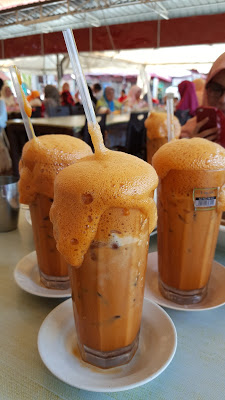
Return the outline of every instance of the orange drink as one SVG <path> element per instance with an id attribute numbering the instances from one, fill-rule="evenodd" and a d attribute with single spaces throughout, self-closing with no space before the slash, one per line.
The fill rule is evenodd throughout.
<path id="1" fill-rule="evenodd" d="M 168 142 L 167 118 L 167 112 L 151 112 L 147 119 L 145 121 L 145 125 L 147 132 L 147 159 L 148 163 L 152 164 L 152 158 L 156 151 L 163 145 Z M 175 138 L 179 138 L 181 127 L 178 119 L 174 115 L 174 130 Z"/>
<path id="2" fill-rule="evenodd" d="M 38 138 L 35 138 L 26 143 L 23 149 L 22 157 L 19 165 L 20 173 L 19 189 L 20 195 L 20 202 L 29 205 L 30 209 L 35 246 L 36 250 L 41 282 L 48 288 L 63 289 L 68 288 L 70 284 L 68 272 L 68 265 L 57 250 L 55 240 L 53 236 L 53 228 L 49 218 L 49 212 L 53 201 L 54 193 L 54 180 L 59 171 L 65 167 L 75 162 L 82 157 L 92 153 L 91 149 L 87 144 L 80 140 L 67 135 L 44 135 Z"/>
<path id="3" fill-rule="evenodd" d="M 150 232 L 154 229 L 156 222 L 156 207 L 153 200 L 154 190 L 158 182 L 157 176 L 153 168 L 147 163 L 140 159 L 125 153 L 112 151 L 105 149 L 81 160 L 60 172 L 55 181 L 55 195 L 50 214 L 58 249 L 70 265 L 70 273 L 74 314 L 79 347 L 82 358 L 86 361 L 102 368 L 108 368 L 126 363 L 132 358 L 138 346 L 139 333 L 141 320 L 148 249 Z"/>
<path id="4" fill-rule="evenodd" d="M 219 145 L 205 139 L 195 138 L 173 141 L 160 148 L 153 158 L 153 164 L 160 178 L 158 189 L 158 226 L 158 252 L 159 288 L 164 297 L 181 304 L 190 304 L 200 302 L 207 293 L 207 287 L 210 276 L 222 212 L 225 208 L 225 150 Z"/>

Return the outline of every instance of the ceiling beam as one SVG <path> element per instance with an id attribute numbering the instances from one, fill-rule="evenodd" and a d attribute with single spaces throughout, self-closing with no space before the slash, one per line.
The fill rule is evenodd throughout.
<path id="1" fill-rule="evenodd" d="M 217 14 L 219 15 L 202 16 L 164 20 L 160 20 L 160 28 L 157 20 L 114 25 L 110 25 L 110 35 L 108 34 L 106 26 L 92 27 L 92 47 L 93 51 L 97 51 L 112 50 L 112 44 L 110 37 L 113 41 L 115 49 L 120 50 L 124 49 L 151 48 L 188 45 L 220 43 L 225 43 L 224 22 L 225 24 L 225 14 Z M 0 58 L 13 58 L 23 56 L 42 55 L 44 50 L 44 54 L 52 54 L 67 53 L 65 43 L 63 37 L 62 32 L 55 32 L 26 36 L 26 40 L 22 37 L 2 40 L 2 52 L 0 51 Z M 75 29 L 74 33 L 79 51 L 90 51 L 90 33 L 89 28 Z"/>

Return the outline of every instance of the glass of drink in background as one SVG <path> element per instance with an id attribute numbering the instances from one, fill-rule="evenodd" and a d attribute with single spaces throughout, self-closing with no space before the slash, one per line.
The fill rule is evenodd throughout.
<path id="1" fill-rule="evenodd" d="M 70 285 L 68 273 L 68 265 L 57 249 L 55 240 L 53 236 L 53 229 L 52 224 L 49 218 L 49 211 L 53 201 L 54 193 L 54 180 L 58 172 L 82 157 L 92 154 L 91 148 L 81 140 L 67 135 L 44 135 L 40 137 L 33 139 L 26 143 L 23 149 L 22 156 L 19 166 L 20 173 L 19 190 L 21 203 L 29 205 L 32 223 L 32 226 L 41 282 L 48 288 L 55 289 L 67 289 Z"/>
<path id="2" fill-rule="evenodd" d="M 139 334 L 142 312 L 146 268 L 149 243 L 149 234 L 154 229 L 156 222 L 156 208 L 153 198 L 158 179 L 154 169 L 147 163 L 142 160 L 128 154 L 106 150 L 103 155 L 95 154 L 86 160 L 82 160 L 60 172 L 55 183 L 55 197 L 50 213 L 58 248 L 70 265 L 70 273 L 74 314 L 79 349 L 83 360 L 102 368 L 114 367 L 128 362 L 133 356 L 138 346 Z"/>
<path id="3" fill-rule="evenodd" d="M 168 138 L 167 117 L 167 112 L 151 112 L 148 117 L 145 121 L 145 125 L 147 132 L 147 162 L 152 164 L 152 158 L 156 151 L 163 145 L 168 142 Z M 174 124 L 174 130 L 175 138 L 178 138 L 180 134 L 181 128 L 178 118 L 174 116 L 173 118 Z"/>
<path id="4" fill-rule="evenodd" d="M 220 146 L 205 139 L 196 138 L 173 141 L 160 148 L 153 158 L 153 164 L 160 178 L 157 191 L 158 221 L 157 225 L 158 235 L 158 253 L 159 287 L 162 295 L 170 300 L 180 304 L 189 304 L 198 303 L 206 296 L 219 229 L 222 211 L 225 207 L 225 150 Z"/>

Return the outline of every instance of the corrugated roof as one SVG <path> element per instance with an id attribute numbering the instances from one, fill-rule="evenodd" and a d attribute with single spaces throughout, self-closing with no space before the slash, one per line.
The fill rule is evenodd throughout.
<path id="1" fill-rule="evenodd" d="M 48 32 L 59 31 L 67 27 L 75 29 L 106 25 L 162 19 L 170 19 L 184 17 L 225 13 L 225 1 L 217 0 L 200 0 L 197 2 L 193 0 L 98 0 L 60 0 L 56 1 L 48 1 L 41 3 L 36 3 L 0 11 L 0 39 L 16 37 Z"/>

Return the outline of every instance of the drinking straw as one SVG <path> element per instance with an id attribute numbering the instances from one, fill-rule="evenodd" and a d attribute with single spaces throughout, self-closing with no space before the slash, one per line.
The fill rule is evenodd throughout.
<path id="1" fill-rule="evenodd" d="M 149 115 L 152 111 L 153 107 L 152 101 L 152 97 L 150 89 L 150 81 L 146 70 L 144 66 L 141 66 L 140 73 L 141 71 L 141 78 L 143 82 L 146 87 L 147 91 L 147 99 L 149 111 Z"/>
<path id="2" fill-rule="evenodd" d="M 88 122 L 92 122 L 93 124 L 97 123 L 95 114 L 93 106 L 87 86 L 86 82 L 81 66 L 79 58 L 78 52 L 73 33 L 71 29 L 66 29 L 63 33 L 64 38 L 67 48 L 70 60 L 76 79 L 79 90 L 83 105 L 86 116 Z"/>
<path id="3" fill-rule="evenodd" d="M 167 122 L 168 138 L 168 142 L 172 140 L 174 137 L 174 97 L 173 93 L 168 93 L 167 96 L 167 102 L 166 100 L 167 108 Z"/>
<path id="4" fill-rule="evenodd" d="M 99 125 L 97 123 L 96 117 L 92 102 L 90 96 L 85 77 L 84 76 L 80 62 L 78 52 L 73 33 L 71 29 L 66 29 L 63 33 L 64 38 L 72 67 L 73 71 L 75 75 L 78 87 L 82 101 L 85 113 L 88 123 L 88 127 L 91 128 L 89 133 L 90 133 L 94 148 L 96 152 L 105 150 L 103 139 L 100 129 Z"/>
<path id="5" fill-rule="evenodd" d="M 144 69 L 144 76 L 147 89 L 147 99 L 150 113 L 152 112 L 153 106 L 152 101 L 152 97 L 150 89 L 150 79 L 149 81 L 148 75 L 146 69 Z"/>
<path id="6" fill-rule="evenodd" d="M 17 72 L 17 68 L 15 65 L 9 67 L 10 72 L 13 84 L 16 92 L 17 98 L 19 104 L 20 110 L 24 124 L 27 135 L 29 140 L 30 140 L 36 137 L 34 131 L 33 127 L 30 120 L 25 111 L 23 93 L 21 85 L 19 82 Z"/>

